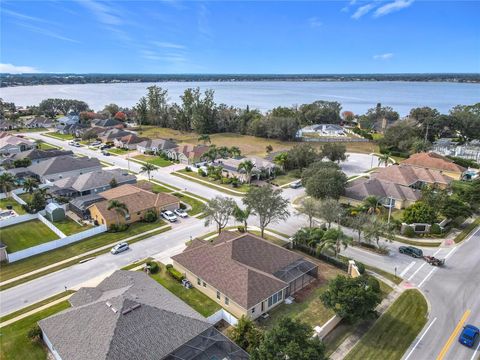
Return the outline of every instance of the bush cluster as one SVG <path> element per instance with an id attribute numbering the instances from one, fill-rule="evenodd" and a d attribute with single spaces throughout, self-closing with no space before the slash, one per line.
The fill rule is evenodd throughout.
<path id="1" fill-rule="evenodd" d="M 149 268 L 149 270 L 151 274 L 155 274 L 159 272 L 160 268 L 160 267 L 157 262 L 151 261 L 146 262 L 146 264 Z"/>
<path id="2" fill-rule="evenodd" d="M 181 282 L 185 277 L 177 270 L 172 266 L 172 267 L 167 267 L 167 270 L 170 275 L 171 276 L 176 280 L 179 282 Z"/>
<path id="3" fill-rule="evenodd" d="M 121 232 L 127 230 L 129 226 L 130 225 L 126 224 L 122 223 L 123 224 L 112 224 L 109 229 L 108 231 L 113 233 L 117 232 Z"/>

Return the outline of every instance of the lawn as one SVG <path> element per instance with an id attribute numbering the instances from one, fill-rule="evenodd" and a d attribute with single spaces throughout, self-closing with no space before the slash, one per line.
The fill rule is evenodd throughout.
<path id="1" fill-rule="evenodd" d="M 126 231 L 117 233 L 106 232 L 83 240 L 57 249 L 34 256 L 13 263 L 1 265 L 0 273 L 0 280 L 3 281 L 16 277 L 55 263 L 81 254 L 98 248 L 127 238 L 159 227 L 165 225 L 164 221 L 160 220 L 154 223 L 146 223 L 140 222 L 132 224 Z M 149 234 L 147 237 L 153 236 Z"/>
<path id="2" fill-rule="evenodd" d="M 54 138 L 62 140 L 73 140 L 75 137 L 73 135 L 69 134 L 63 134 L 56 132 L 50 132 L 43 134 L 43 135 Z"/>
<path id="3" fill-rule="evenodd" d="M 480 225 L 480 218 L 477 218 L 477 219 L 464 228 L 454 239 L 455 243 L 458 243 L 464 240 L 476 227 Z"/>
<path id="4" fill-rule="evenodd" d="M 59 147 L 48 143 L 40 140 L 37 145 L 39 149 L 43 150 L 58 149 L 59 149 Z"/>
<path id="5" fill-rule="evenodd" d="M 55 226 L 67 236 L 81 232 L 91 228 L 91 226 L 85 225 L 82 226 L 67 216 L 65 219 L 61 221 L 57 221 L 53 223 Z"/>
<path id="6" fill-rule="evenodd" d="M 12 253 L 34 246 L 54 240 L 59 238 L 56 234 L 45 225 L 38 220 L 29 221 L 6 227 L 1 229 L 0 239 L 7 247 L 7 252 Z"/>
<path id="7" fill-rule="evenodd" d="M 70 303 L 67 301 L 63 301 L 39 312 L 11 324 L 2 328 L 1 327 L 0 346 L 0 358 L 4 360 L 21 360 L 25 359 L 34 360 L 47 360 L 47 353 L 43 344 L 39 343 L 34 343 L 29 340 L 27 336 L 28 331 L 40 320 L 48 317 L 70 307 Z"/>
<path id="8" fill-rule="evenodd" d="M 17 214 L 21 215 L 26 213 L 26 212 L 18 202 L 11 198 L 3 198 L 5 199 L 0 199 L 0 207 L 3 211 L 4 210 L 10 205 Z"/>
<path id="9" fill-rule="evenodd" d="M 189 205 L 191 208 L 188 212 L 189 215 L 192 216 L 196 215 L 202 212 L 203 210 L 204 205 L 205 204 L 200 201 L 193 198 L 187 196 L 181 193 L 173 193 L 173 195 L 180 199 L 180 201 L 185 203 Z"/>
<path id="10" fill-rule="evenodd" d="M 165 159 L 159 156 L 145 155 L 138 155 L 133 157 L 133 159 L 136 159 L 145 162 L 155 165 L 159 167 L 165 167 L 169 166 L 173 164 L 173 162 L 167 159 Z"/>
<path id="11" fill-rule="evenodd" d="M 152 274 L 151 277 L 198 312 L 206 318 L 221 309 L 220 305 L 205 295 L 195 288 L 187 289 L 169 275 L 164 265 L 159 263 L 160 267 L 160 271 L 156 274 Z"/>
<path id="12" fill-rule="evenodd" d="M 280 186 L 290 183 L 299 179 L 300 178 L 293 176 L 290 172 L 286 174 L 278 176 L 274 179 L 271 181 L 273 185 Z"/>
<path id="13" fill-rule="evenodd" d="M 131 150 L 120 148 L 112 148 L 107 151 L 115 155 L 121 155 L 128 154 L 128 153 L 133 151 L 135 150 Z"/>
<path id="14" fill-rule="evenodd" d="M 176 172 L 172 172 L 171 174 L 176 175 L 180 177 L 185 178 L 190 181 L 193 181 L 205 186 L 210 187 L 217 190 L 220 190 L 219 187 L 224 189 L 228 193 L 232 195 L 239 196 L 237 192 L 246 193 L 250 187 L 248 184 L 242 184 L 235 188 L 227 184 L 223 184 L 219 181 L 213 180 L 208 177 L 203 177 L 196 172 L 193 171 L 189 172 L 183 169 Z M 184 176 L 190 176 L 187 178 Z"/>
<path id="15" fill-rule="evenodd" d="M 319 267 L 318 271 L 319 279 L 305 288 L 293 295 L 295 299 L 295 303 L 288 305 L 283 303 L 268 313 L 271 315 L 267 320 L 259 320 L 259 325 L 266 329 L 270 329 L 277 324 L 282 317 L 287 317 L 302 320 L 313 328 L 315 326 L 320 326 L 330 319 L 335 314 L 332 310 L 325 308 L 320 299 L 320 294 L 326 290 L 328 280 L 332 279 L 341 274 L 345 276 L 344 272 L 335 267 L 320 261 L 308 259 L 317 263 Z"/>
<path id="16" fill-rule="evenodd" d="M 28 193 L 24 193 L 19 195 L 18 196 L 27 203 L 30 202 L 33 196 L 33 194 Z"/>
<path id="17" fill-rule="evenodd" d="M 427 322 L 428 305 L 422 294 L 418 290 L 410 289 L 405 291 L 375 323 L 373 327 L 362 337 L 359 343 L 350 351 L 344 360 L 383 359 L 388 359 L 390 360 L 401 359 L 405 352 Z"/>

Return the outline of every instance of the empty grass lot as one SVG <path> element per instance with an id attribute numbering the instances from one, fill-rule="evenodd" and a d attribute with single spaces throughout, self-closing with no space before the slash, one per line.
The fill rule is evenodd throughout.
<path id="1" fill-rule="evenodd" d="M 81 232 L 91 228 L 91 226 L 83 225 L 83 226 L 79 224 L 70 218 L 66 217 L 65 219 L 61 221 L 57 221 L 53 223 L 55 226 L 67 236 Z"/>
<path id="2" fill-rule="evenodd" d="M 84 253 L 112 243 L 120 241 L 127 238 L 165 225 L 164 221 L 160 220 L 154 223 L 146 223 L 140 222 L 132 224 L 126 231 L 115 233 L 106 232 L 83 240 L 57 249 L 34 256 L 13 263 L 3 264 L 0 270 L 0 280 L 4 281 L 58 262 Z"/>
<path id="3" fill-rule="evenodd" d="M 151 277 L 198 312 L 205 317 L 207 317 L 213 314 L 217 311 L 221 309 L 221 306 L 195 288 L 187 289 L 181 285 L 178 281 L 171 277 L 163 264 L 159 263 L 160 267 L 160 271 L 156 274 L 152 274 Z"/>
<path id="4" fill-rule="evenodd" d="M 10 226 L 1 229 L 0 236 L 1 241 L 7 246 L 7 252 L 11 253 L 54 240 L 59 238 L 56 234 L 45 225 L 37 219 L 30 221 Z"/>
<path id="5" fill-rule="evenodd" d="M 11 198 L 6 198 L 4 199 L 0 199 L 0 209 L 5 210 L 7 209 L 7 206 L 12 206 L 12 208 L 17 214 L 22 215 L 20 214 L 25 214 L 26 212 L 18 202 Z"/>
<path id="6" fill-rule="evenodd" d="M 134 159 L 152 164 L 159 167 L 165 167 L 169 166 L 173 164 L 173 162 L 167 159 L 165 159 L 159 156 L 147 155 L 138 155 L 133 157 L 133 159 Z"/>
<path id="7" fill-rule="evenodd" d="M 371 329 L 363 336 L 358 344 L 350 351 L 344 360 L 383 359 L 396 360 L 401 358 L 410 345 L 427 322 L 427 314 L 428 308 L 426 300 L 418 290 L 411 289 L 405 291 L 375 323 Z"/>
<path id="8" fill-rule="evenodd" d="M 21 360 L 25 359 L 34 360 L 47 360 L 47 351 L 43 344 L 31 342 L 27 335 L 29 330 L 40 320 L 48 317 L 70 307 L 69 301 L 63 301 L 39 312 L 11 324 L 0 329 L 1 333 L 0 340 L 0 358 L 3 360 Z"/>

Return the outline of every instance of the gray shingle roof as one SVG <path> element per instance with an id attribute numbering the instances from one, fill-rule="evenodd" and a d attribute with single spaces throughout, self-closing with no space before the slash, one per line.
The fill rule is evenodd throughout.
<path id="1" fill-rule="evenodd" d="M 96 167 L 102 168 L 101 167 L 100 161 L 96 158 L 81 157 L 65 156 L 59 156 L 44 161 L 40 163 L 29 166 L 28 169 L 34 173 L 41 176 L 48 175 L 56 174 L 65 172 Z"/>
<path id="2" fill-rule="evenodd" d="M 59 156 L 73 155 L 73 152 L 69 150 L 52 149 L 46 150 L 36 149 L 32 149 L 14 155 L 11 159 L 15 160 L 27 158 L 31 160 L 37 160 L 46 159 Z"/>

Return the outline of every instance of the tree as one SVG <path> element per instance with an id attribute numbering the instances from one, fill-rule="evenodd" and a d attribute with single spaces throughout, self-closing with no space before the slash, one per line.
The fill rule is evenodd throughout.
<path id="1" fill-rule="evenodd" d="M 274 189 L 270 184 L 262 187 L 251 187 L 243 199 L 243 203 L 252 210 L 252 213 L 257 215 L 259 218 L 261 233 L 261 237 L 263 238 L 265 229 L 271 222 L 285 221 L 290 215 L 289 210 L 288 212 L 289 201 L 281 196 L 282 190 L 280 189 Z"/>
<path id="2" fill-rule="evenodd" d="M 259 346 L 251 351 L 251 360 L 276 360 L 280 359 L 311 360 L 326 360 L 324 346 L 318 337 L 312 337 L 312 330 L 311 326 L 300 321 L 292 319 L 288 317 L 284 317 L 269 331 L 265 335 Z"/>
<path id="3" fill-rule="evenodd" d="M 341 120 L 340 114 L 341 108 L 341 104 L 337 102 L 323 101 L 316 101 L 309 104 L 304 104 L 299 107 L 299 115 L 300 121 L 303 125 L 324 124 L 340 124 Z"/>
<path id="4" fill-rule="evenodd" d="M 242 223 L 246 232 L 248 232 L 248 226 L 247 222 L 249 217 L 251 213 L 251 209 L 247 207 L 245 209 L 241 209 L 238 205 L 236 205 L 233 212 L 233 215 L 236 221 Z"/>
<path id="5" fill-rule="evenodd" d="M 266 146 L 265 150 L 267 155 L 269 155 L 273 150 L 272 144 L 271 146 L 270 144 Z"/>
<path id="6" fill-rule="evenodd" d="M 459 217 L 467 217 L 471 215 L 472 211 L 469 205 L 465 203 L 455 196 L 450 196 L 452 197 L 447 198 L 440 212 L 444 216 L 448 219 L 455 219 Z"/>
<path id="7" fill-rule="evenodd" d="M 250 185 L 253 170 L 255 167 L 255 166 L 251 160 L 245 160 L 238 165 L 238 171 L 241 172 L 245 172 L 247 184 L 248 182 Z"/>
<path id="8" fill-rule="evenodd" d="M 330 198 L 326 198 L 320 202 L 318 208 L 318 215 L 328 223 L 329 230 L 332 222 L 337 222 L 340 226 L 340 220 L 344 213 L 344 211 L 340 203 L 334 199 Z"/>
<path id="9" fill-rule="evenodd" d="M 102 111 L 108 113 L 110 117 L 114 117 L 116 113 L 120 111 L 120 107 L 117 105 L 113 103 L 106 105 Z"/>
<path id="10" fill-rule="evenodd" d="M 433 207 L 426 203 L 422 201 L 417 201 L 417 202 L 405 209 L 403 215 L 403 221 L 408 224 L 417 223 L 425 223 L 432 224 L 436 221 L 437 217 L 436 215 L 436 211 Z"/>
<path id="11" fill-rule="evenodd" d="M 356 231 L 358 236 L 358 243 L 362 242 L 361 241 L 361 235 L 363 231 L 365 226 L 367 223 L 369 218 L 366 214 L 362 213 L 359 213 L 349 218 L 349 225 L 352 229 Z"/>
<path id="12" fill-rule="evenodd" d="M 115 113 L 114 118 L 115 119 L 123 122 L 127 120 L 127 116 L 124 111 L 119 111 Z"/>
<path id="13" fill-rule="evenodd" d="M 392 241 L 394 238 L 394 227 L 388 224 L 378 217 L 374 217 L 370 217 L 369 221 L 365 225 L 363 230 L 364 232 L 364 238 L 368 244 L 369 243 L 375 242 L 377 247 L 381 247 L 379 242 L 382 236 L 388 241 Z"/>
<path id="14" fill-rule="evenodd" d="M 317 246 L 317 251 L 322 252 L 326 250 L 333 250 L 335 257 L 337 257 L 340 252 L 342 247 L 345 249 L 351 244 L 352 238 L 348 237 L 339 229 L 328 229 L 324 234 L 320 242 Z"/>
<path id="15" fill-rule="evenodd" d="M 233 215 L 236 205 L 235 201 L 233 199 L 226 197 L 217 196 L 205 203 L 203 211 L 205 215 L 205 226 L 208 226 L 212 223 L 216 223 L 218 232 L 220 234 L 227 224 L 231 216 Z"/>
<path id="16" fill-rule="evenodd" d="M 274 157 L 274 160 L 272 161 L 282 169 L 285 169 L 285 165 L 287 161 L 288 155 L 288 153 L 287 152 L 283 152 L 278 154 Z"/>
<path id="17" fill-rule="evenodd" d="M 107 209 L 110 210 L 114 209 L 116 216 L 116 221 L 117 227 L 119 224 L 119 214 L 122 214 L 125 218 L 128 213 L 128 208 L 126 204 L 121 202 L 117 200 L 110 200 Z"/>
<path id="18" fill-rule="evenodd" d="M 332 198 L 337 199 L 344 193 L 346 187 L 347 179 L 346 175 L 333 163 L 323 162 L 316 162 L 302 173 L 302 183 L 305 187 L 306 191 L 308 195 L 318 199 Z"/>
<path id="19" fill-rule="evenodd" d="M 147 173 L 148 180 L 150 181 L 151 172 L 152 172 L 156 170 L 156 166 L 150 163 L 146 163 L 141 167 L 140 172 L 143 173 Z"/>
<path id="20" fill-rule="evenodd" d="M 8 194 L 15 185 L 15 178 L 12 174 L 5 172 L 1 174 L 0 175 L 0 187 L 3 193 L 5 193 L 8 197 Z"/>
<path id="21" fill-rule="evenodd" d="M 320 206 L 319 201 L 313 198 L 306 198 L 303 202 L 300 208 L 300 211 L 305 214 L 308 218 L 310 229 L 312 226 L 314 217 L 319 215 L 319 208 Z"/>
<path id="22" fill-rule="evenodd" d="M 320 160 L 320 156 L 316 150 L 309 144 L 299 144 L 301 145 L 296 145 L 286 153 L 286 157 L 284 160 L 284 170 L 302 169 L 308 167 L 316 161 Z"/>
<path id="23" fill-rule="evenodd" d="M 207 134 L 202 134 L 198 137 L 198 141 L 201 142 L 203 142 L 205 146 L 208 142 L 210 145 L 211 141 L 210 136 Z"/>
<path id="24" fill-rule="evenodd" d="M 95 139 L 97 138 L 97 134 L 93 129 L 85 131 L 82 135 L 82 140 L 91 142 L 90 141 Z"/>
<path id="25" fill-rule="evenodd" d="M 456 106 L 450 110 L 450 115 L 453 119 L 452 123 L 454 130 L 458 132 L 464 142 L 466 142 L 475 139 L 480 139 L 480 102 L 473 105 L 460 105 Z"/>
<path id="26" fill-rule="evenodd" d="M 388 152 L 378 155 L 378 164 L 379 168 L 383 163 L 385 167 L 387 167 L 389 162 L 390 162 L 390 154 L 391 153 Z"/>
<path id="27" fill-rule="evenodd" d="M 327 143 L 322 147 L 321 154 L 322 158 L 326 158 L 333 162 L 337 162 L 340 163 L 341 161 L 345 161 L 347 158 L 346 151 L 346 147 L 344 144 L 338 143 Z"/>
<path id="28" fill-rule="evenodd" d="M 378 281 L 371 277 L 363 276 L 352 278 L 343 275 L 339 275 L 329 282 L 327 290 L 320 295 L 321 300 L 326 307 L 333 310 L 336 314 L 349 322 L 353 323 L 359 320 L 363 320 L 372 313 L 376 307 L 381 301 L 381 296 L 380 287 Z"/>
<path id="29" fill-rule="evenodd" d="M 242 316 L 238 321 L 236 325 L 229 330 L 229 336 L 236 344 L 249 353 L 253 352 L 260 344 L 263 339 L 263 335 L 262 331 L 258 328 L 252 320 L 245 316 Z"/>
<path id="30" fill-rule="evenodd" d="M 34 213 L 40 211 L 44 209 L 46 205 L 46 200 L 44 195 L 41 190 L 42 189 L 37 189 L 33 194 L 30 201 L 27 204 L 27 210 L 32 213 Z"/>
<path id="31" fill-rule="evenodd" d="M 367 213 L 371 215 L 373 214 L 375 215 L 380 213 L 382 208 L 381 205 L 381 199 L 376 196 L 372 195 L 367 197 L 363 200 L 363 204 L 367 210 Z"/>
<path id="32" fill-rule="evenodd" d="M 321 241 L 324 235 L 323 229 L 319 228 L 315 228 L 309 227 L 311 228 L 303 228 L 299 230 L 295 233 L 293 237 L 293 241 L 295 244 L 299 244 L 308 246 L 312 248 L 316 248 Z"/>
<path id="33" fill-rule="evenodd" d="M 215 145 L 211 145 L 209 148 L 209 150 L 205 152 L 202 156 L 202 159 L 210 161 L 210 162 L 214 162 L 217 158 L 219 154 L 218 155 L 218 151 Z"/>
<path id="34" fill-rule="evenodd" d="M 235 158 L 240 157 L 241 153 L 241 152 L 240 148 L 236 146 L 232 146 L 229 150 L 231 157 Z"/>
<path id="35" fill-rule="evenodd" d="M 35 191 L 34 190 L 38 188 L 38 183 L 36 179 L 29 177 L 25 179 L 23 185 L 23 190 L 31 194 Z"/>
<path id="36" fill-rule="evenodd" d="M 148 112 L 148 108 L 147 101 L 146 97 L 141 97 L 138 102 L 134 108 L 134 109 L 136 113 L 136 119 L 140 128 L 143 122 L 144 124 L 147 120 Z"/>
<path id="37" fill-rule="evenodd" d="M 118 186 L 118 183 L 116 179 L 114 178 L 112 178 L 109 183 L 110 187 L 110 188 L 114 188 Z"/>

